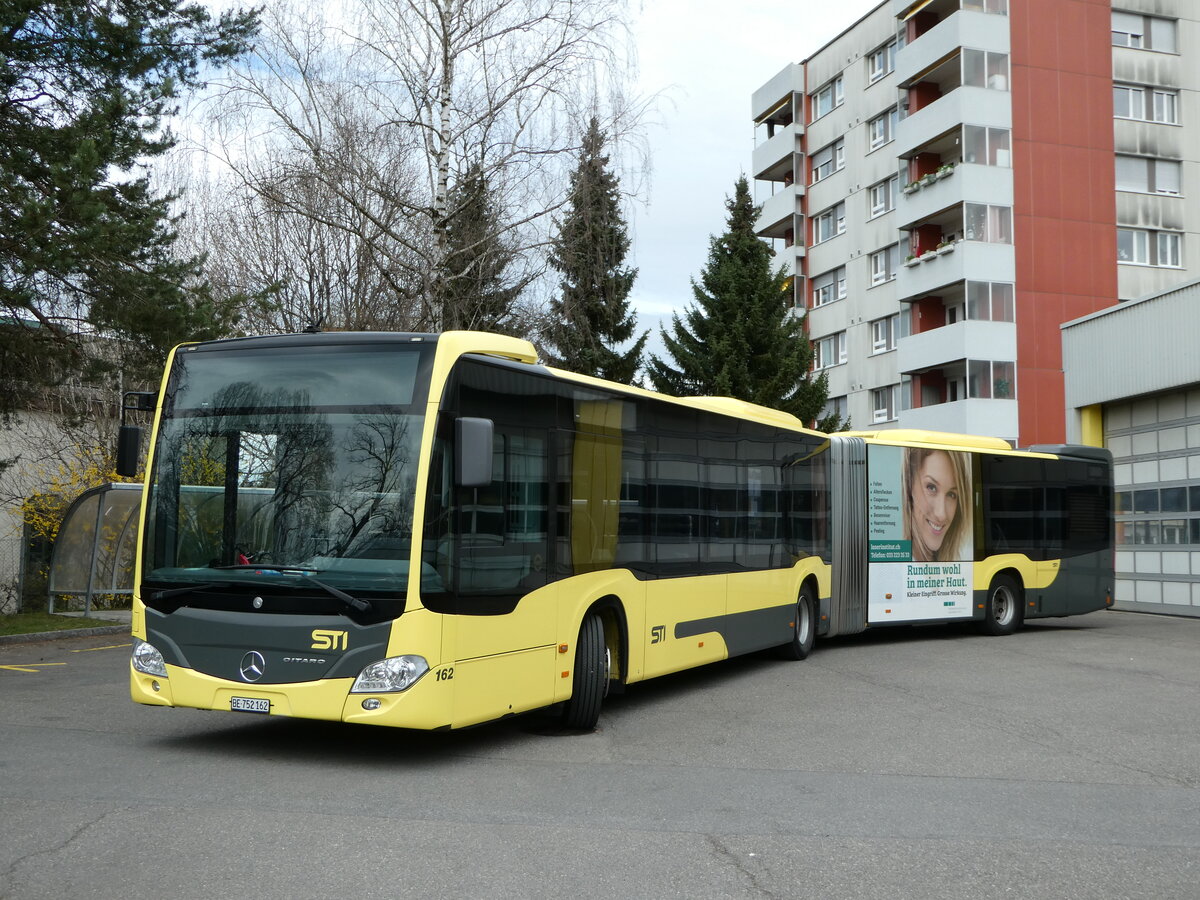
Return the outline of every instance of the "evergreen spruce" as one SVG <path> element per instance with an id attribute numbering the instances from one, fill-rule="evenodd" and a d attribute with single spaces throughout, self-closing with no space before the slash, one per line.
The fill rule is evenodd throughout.
<path id="1" fill-rule="evenodd" d="M 789 316 L 786 295 L 787 278 L 783 270 L 772 271 L 772 250 L 753 233 L 758 210 L 752 202 L 745 176 L 737 181 L 733 198 L 726 201 L 728 216 L 726 233 L 711 239 L 708 260 L 698 283 L 692 282 L 694 304 L 673 317 L 671 331 L 661 330 L 668 358 L 651 357 L 647 372 L 656 390 L 680 396 L 720 395 L 729 396 L 791 413 L 807 424 L 817 422 L 828 397 L 826 375 L 812 376 L 813 349 L 800 319 Z M 821 425 L 838 427 L 837 421 L 823 421 Z"/>
<path id="2" fill-rule="evenodd" d="M 122 364 L 133 377 L 161 366 L 169 346 L 182 340 L 216 335 L 232 310 L 215 300 L 202 284 L 199 259 L 178 259 L 169 197 L 156 196 L 142 167 L 171 147 L 172 138 L 162 122 L 173 112 L 180 91 L 198 84 L 201 64 L 219 65 L 245 50 L 257 26 L 255 13 L 232 12 L 213 22 L 204 6 L 168 0 L 26 2 L 0 3 L 0 181 L 0 413 L 31 402 L 41 388 L 64 378 L 89 377 L 92 363 Z M 95 333 L 106 338 L 101 353 L 88 338 Z"/>
<path id="3" fill-rule="evenodd" d="M 623 383 L 633 383 L 642 362 L 642 354 L 648 332 L 634 339 L 637 325 L 628 298 L 637 270 L 624 265 L 631 244 L 621 210 L 618 180 L 610 168 L 608 155 L 604 151 L 606 136 L 593 116 L 583 139 L 578 164 L 572 175 L 566 215 L 553 242 L 550 263 L 561 275 L 560 292 L 551 305 L 555 321 L 546 337 L 552 359 L 560 366 L 580 373 Z M 633 339 L 625 350 L 619 349 Z"/>
<path id="4" fill-rule="evenodd" d="M 450 191 L 448 207 L 450 211 L 447 229 L 447 253 L 444 270 L 441 322 L 444 330 L 469 329 L 499 332 L 510 332 L 514 319 L 514 305 L 521 291 L 521 285 L 514 283 L 507 274 L 517 254 L 505 241 L 503 227 L 483 170 L 478 164 L 472 164 Z"/>

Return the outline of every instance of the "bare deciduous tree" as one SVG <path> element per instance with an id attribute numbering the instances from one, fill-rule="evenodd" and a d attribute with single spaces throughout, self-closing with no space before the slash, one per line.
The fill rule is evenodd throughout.
<path id="1" fill-rule="evenodd" d="M 470 173 L 484 182 L 496 226 L 478 231 L 480 249 L 502 243 L 514 254 L 494 290 L 516 296 L 542 273 L 551 215 L 565 199 L 565 180 L 579 136 L 578 122 L 599 112 L 613 134 L 624 134 L 637 117 L 626 103 L 614 102 L 631 68 L 619 64 L 622 0 L 350 0 L 337 8 L 343 17 L 318 16 L 312 6 L 281 6 L 264 15 L 263 29 L 253 61 L 227 73 L 211 104 L 209 141 L 250 195 L 239 214 L 243 222 L 252 211 L 278 223 L 241 227 L 255 232 L 234 243 L 234 249 L 251 256 L 267 252 L 249 279 L 290 285 L 279 299 L 280 326 L 324 310 L 340 325 L 373 324 L 380 318 L 395 326 L 429 331 L 473 317 L 452 307 L 479 279 L 478 265 L 455 271 L 473 252 L 454 234 L 472 194 L 454 187 Z M 356 317 L 350 298 L 333 299 L 351 274 L 371 276 L 352 285 L 373 318 Z M 289 248 L 296 260 L 270 260 L 268 247 Z M 323 260 L 315 244 L 337 247 L 335 260 Z M 213 247 L 214 268 L 229 266 Z M 530 313 L 517 310 L 511 319 L 519 322 Z"/>

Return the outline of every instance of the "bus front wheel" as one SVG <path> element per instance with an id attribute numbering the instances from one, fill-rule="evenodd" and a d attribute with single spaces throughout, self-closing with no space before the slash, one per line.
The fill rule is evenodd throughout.
<path id="1" fill-rule="evenodd" d="M 803 660 L 810 654 L 814 646 L 816 629 L 815 612 L 816 606 L 812 588 L 806 584 L 801 589 L 796 605 L 792 639 L 787 643 L 779 647 L 779 653 L 783 658 L 793 660 Z"/>
<path id="2" fill-rule="evenodd" d="M 576 647 L 572 694 L 563 707 L 563 725 L 570 729 L 592 731 L 596 726 L 609 675 L 609 658 L 602 619 L 597 613 L 589 613 L 583 620 Z"/>
<path id="3" fill-rule="evenodd" d="M 992 582 L 989 588 L 984 610 L 983 629 L 987 634 L 999 636 L 1012 634 L 1019 628 L 1022 620 L 1022 592 L 1017 582 L 1009 576 L 999 574 Z"/>

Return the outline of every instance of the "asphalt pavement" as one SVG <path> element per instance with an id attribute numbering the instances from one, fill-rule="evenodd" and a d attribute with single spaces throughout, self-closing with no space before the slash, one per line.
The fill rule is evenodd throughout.
<path id="1" fill-rule="evenodd" d="M 1200 885 L 1200 620 L 1107 611 L 1063 620 L 1039 620 L 1011 637 L 983 638 L 966 626 L 886 629 L 820 642 L 810 659 L 796 664 L 757 654 L 640 684 L 608 700 L 595 733 L 564 733 L 543 717 L 518 717 L 462 732 L 424 733 L 235 713 L 142 707 L 129 702 L 129 637 L 77 636 L 0 647 L 0 898 L 8 900 L 145 895 L 187 898 L 533 897 L 592 898 L 985 898 L 1198 900 Z"/>

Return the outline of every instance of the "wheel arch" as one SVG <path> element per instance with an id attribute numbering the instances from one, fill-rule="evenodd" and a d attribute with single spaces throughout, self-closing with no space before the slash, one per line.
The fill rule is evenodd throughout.
<path id="1" fill-rule="evenodd" d="M 600 616 L 604 627 L 605 641 L 611 655 L 611 666 L 610 679 L 623 685 L 627 683 L 629 664 L 629 626 L 624 604 L 619 595 L 608 593 L 594 600 L 584 611 L 580 619 L 580 626 L 588 615 L 595 613 Z"/>

